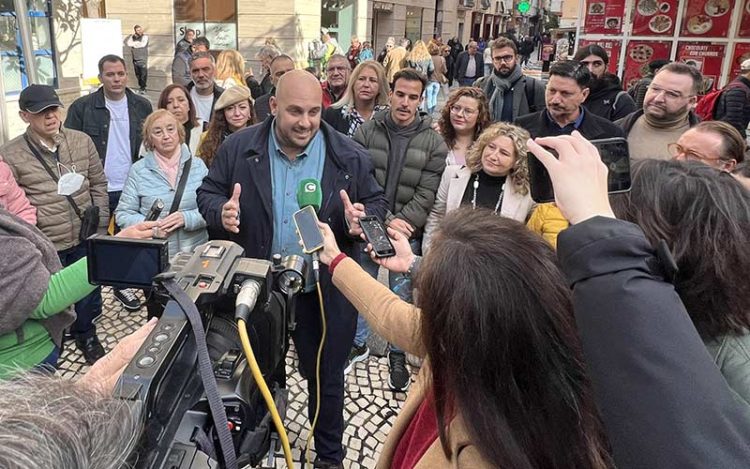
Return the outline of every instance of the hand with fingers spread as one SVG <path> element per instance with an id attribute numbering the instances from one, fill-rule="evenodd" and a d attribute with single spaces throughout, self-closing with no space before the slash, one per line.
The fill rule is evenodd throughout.
<path id="1" fill-rule="evenodd" d="M 403 234 L 408 238 L 412 236 L 414 229 L 409 223 L 402 219 L 398 218 L 393 218 L 388 222 L 388 226 L 393 229 L 398 231 Z"/>
<path id="2" fill-rule="evenodd" d="M 120 376 L 143 344 L 148 336 L 153 330 L 158 322 L 158 318 L 153 318 L 133 333 L 123 339 L 107 354 L 95 363 L 91 368 L 78 382 L 79 385 L 84 386 L 90 389 L 95 389 L 106 395 L 111 394 Z"/>
<path id="3" fill-rule="evenodd" d="M 596 216 L 615 218 L 609 203 L 607 178 L 608 170 L 603 162 L 596 147 L 582 136 L 577 130 L 572 135 L 531 139 L 527 142 L 529 151 L 534 154 L 547 169 L 554 188 L 557 206 L 572 225 Z M 554 157 L 544 146 L 558 151 L 559 159 Z"/>
<path id="4" fill-rule="evenodd" d="M 233 233 L 239 233 L 239 226 L 240 222 L 239 218 L 240 210 L 240 205 L 241 185 L 235 182 L 231 198 L 223 205 L 221 217 L 224 229 Z"/>
<path id="5" fill-rule="evenodd" d="M 412 252 L 408 237 L 397 230 L 390 227 L 386 230 L 396 253 L 395 256 L 384 258 L 376 258 L 373 250 L 372 245 L 368 243 L 365 250 L 370 256 L 375 263 L 394 273 L 406 273 L 412 265 L 416 256 Z"/>
<path id="6" fill-rule="evenodd" d="M 353 236 L 359 236 L 362 232 L 359 222 L 359 218 L 366 216 L 365 208 L 363 204 L 359 203 L 352 203 L 346 191 L 340 190 L 340 196 L 344 206 L 345 216 L 349 230 L 349 234 Z"/>
<path id="7" fill-rule="evenodd" d="M 166 236 L 172 233 L 185 225 L 185 220 L 184 215 L 181 211 L 177 211 L 173 213 L 160 220 L 160 224 L 159 228 Z"/>

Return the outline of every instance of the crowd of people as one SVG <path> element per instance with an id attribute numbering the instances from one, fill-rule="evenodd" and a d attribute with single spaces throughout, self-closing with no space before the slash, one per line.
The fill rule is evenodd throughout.
<path id="1" fill-rule="evenodd" d="M 750 270 L 750 174 L 745 137 L 750 114 L 750 59 L 742 63 L 742 73 L 718 98 L 713 119 L 701 121 L 695 111 L 704 78 L 690 64 L 653 61 L 650 74 L 629 91 L 607 70 L 610 57 L 599 45 L 581 47 L 572 59 L 553 62 L 546 82 L 523 73 L 535 41 L 508 37 L 466 44 L 389 38 L 379 53 L 355 37 L 346 52 L 326 29 L 310 50 L 306 70 L 271 39 L 257 52 L 262 74 L 245 71 L 243 55 L 232 49 L 213 54 L 208 40 L 189 29 L 176 47 L 170 84 L 159 93 L 155 111 L 147 98 L 129 89 L 126 62 L 111 54 L 99 60 L 100 89 L 74 101 L 66 111 L 52 86 L 30 85 L 21 92 L 19 106 L 27 131 L 0 147 L 0 243 L 7 255 L 0 301 L 0 380 L 16 380 L 27 371 L 54 372 L 65 338 L 71 337 L 87 362 L 112 384 L 121 370 L 108 360 L 93 322 L 102 310 L 101 290 L 87 283 L 86 238 L 96 232 L 128 237 L 168 239 L 170 255 L 190 251 L 210 238 L 236 241 L 249 257 L 268 259 L 274 254 L 304 256 L 292 222 L 300 180 L 319 179 L 324 201 L 318 213 L 326 244 L 319 259 L 329 267 L 319 272 L 328 331 L 319 374 L 314 367 L 321 333 L 319 298 L 309 288 L 297 298 L 297 326 L 291 335 L 308 385 L 310 417 L 320 405 L 315 433 L 316 468 L 343 467 L 345 376 L 369 358 L 368 338 L 372 329 L 388 341 L 389 388 L 410 394 L 381 451 L 381 467 L 743 467 L 750 459 L 750 300 L 743 287 Z M 628 140 L 633 189 L 627 194 L 607 195 L 607 170 L 590 140 L 618 137 Z M 361 236 L 360 217 L 374 214 L 386 225 L 397 256 L 377 259 Z M 531 198 L 528 158 L 537 158 L 548 168 L 557 202 L 537 203 Z M 147 290 L 114 289 L 114 296 L 130 311 L 146 306 L 150 317 L 160 315 Z M 128 45 L 145 47 L 149 39 L 138 25 Z M 414 382 L 406 353 L 425 359 Z M 144 220 L 157 199 L 165 207 L 157 221 Z M 377 282 L 380 269 L 388 270 L 387 286 Z M 136 67 L 140 91 L 147 77 Z M 124 361 L 138 350 L 131 343 Z"/>

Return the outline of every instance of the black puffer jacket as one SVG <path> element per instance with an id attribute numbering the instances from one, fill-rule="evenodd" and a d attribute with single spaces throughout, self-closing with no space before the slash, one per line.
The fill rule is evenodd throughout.
<path id="1" fill-rule="evenodd" d="M 728 85 L 723 91 L 718 98 L 714 112 L 714 119 L 726 122 L 735 127 L 741 134 L 744 139 L 746 136 L 746 131 L 750 118 L 750 80 L 742 76 L 740 76 Z"/>
<path id="2" fill-rule="evenodd" d="M 593 82 L 590 88 L 590 93 L 584 104 L 585 108 L 592 113 L 609 120 L 614 121 L 626 116 L 636 110 L 635 102 L 629 94 L 623 90 L 619 79 L 617 76 L 607 73 L 600 79 Z"/>

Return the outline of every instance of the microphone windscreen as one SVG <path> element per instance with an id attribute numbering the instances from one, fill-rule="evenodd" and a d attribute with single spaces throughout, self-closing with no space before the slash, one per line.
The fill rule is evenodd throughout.
<path id="1" fill-rule="evenodd" d="M 301 209 L 307 206 L 312 206 L 316 212 L 319 211 L 322 204 L 322 190 L 320 186 L 320 182 L 316 179 L 308 178 L 310 179 L 304 179 L 300 181 L 297 190 L 297 201 L 300 208 Z"/>

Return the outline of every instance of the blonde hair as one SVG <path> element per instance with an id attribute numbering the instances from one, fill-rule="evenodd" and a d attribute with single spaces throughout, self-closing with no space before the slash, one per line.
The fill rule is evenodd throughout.
<path id="1" fill-rule="evenodd" d="M 527 158 L 527 147 L 526 142 L 530 137 L 529 133 L 523 128 L 504 122 L 500 122 L 492 125 L 485 129 L 467 152 L 466 159 L 466 165 L 474 174 L 482 169 L 481 157 L 484 150 L 487 145 L 499 137 L 506 137 L 510 138 L 513 144 L 515 156 L 515 162 L 508 176 L 514 185 L 517 192 L 523 195 L 529 194 L 529 174 Z"/>
<path id="2" fill-rule="evenodd" d="M 238 85 L 242 85 L 244 82 L 243 78 L 244 66 L 244 59 L 238 51 L 234 50 L 223 50 L 218 56 L 216 66 L 216 78 L 219 80 L 226 80 L 230 78 L 234 79 Z"/>
<path id="3" fill-rule="evenodd" d="M 377 96 L 375 98 L 375 105 L 386 105 L 388 102 L 388 92 L 390 88 L 386 76 L 385 68 L 379 63 L 373 60 L 368 60 L 357 65 L 351 73 L 347 87 L 341 99 L 330 107 L 341 108 L 346 105 L 354 106 L 355 101 L 354 86 L 365 68 L 369 68 L 375 71 L 379 87 Z"/>
<path id="4" fill-rule="evenodd" d="M 154 147 L 150 139 L 151 130 L 157 120 L 163 117 L 168 117 L 174 120 L 179 136 L 180 144 L 185 143 L 186 138 L 186 134 L 184 126 L 178 122 L 176 117 L 170 112 L 165 109 L 158 109 L 150 114 L 145 120 L 143 124 L 142 138 L 144 147 L 149 151 L 153 151 Z"/>
<path id="5" fill-rule="evenodd" d="M 431 56 L 428 49 L 426 45 L 423 40 L 418 40 L 414 45 L 411 51 L 407 57 L 407 60 L 412 62 L 417 63 L 428 60 L 431 60 Z"/>

